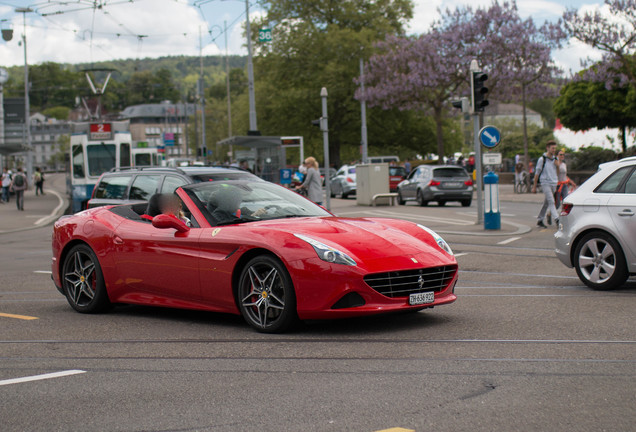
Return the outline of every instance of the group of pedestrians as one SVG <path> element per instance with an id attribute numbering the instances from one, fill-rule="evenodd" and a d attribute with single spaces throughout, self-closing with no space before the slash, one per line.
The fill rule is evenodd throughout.
<path id="1" fill-rule="evenodd" d="M 24 211 L 24 193 L 29 187 L 29 182 L 27 176 L 19 166 L 14 174 L 6 166 L 3 170 L 1 179 L 2 189 L 1 204 L 9 203 L 11 194 L 12 191 L 15 194 L 16 206 L 19 211 Z M 33 181 L 35 185 L 35 195 L 44 195 L 43 187 L 44 179 L 44 175 L 39 167 L 37 167 L 33 177 Z"/>
<path id="2" fill-rule="evenodd" d="M 532 189 L 532 193 L 536 193 L 539 182 L 544 195 L 544 201 L 537 218 L 537 226 L 543 228 L 547 228 L 544 222 L 544 217 L 550 226 L 553 217 L 557 227 L 559 223 L 558 210 L 557 208 L 563 200 L 568 195 L 570 186 L 577 186 L 567 177 L 567 167 L 565 161 L 565 150 L 562 149 L 557 151 L 557 143 L 553 140 L 549 140 L 546 144 L 546 151 L 538 160 L 536 166 L 534 180 Z"/>

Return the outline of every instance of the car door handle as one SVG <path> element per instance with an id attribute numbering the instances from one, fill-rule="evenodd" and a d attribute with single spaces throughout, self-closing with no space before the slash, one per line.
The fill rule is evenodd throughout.
<path id="1" fill-rule="evenodd" d="M 634 212 L 629 209 L 625 209 L 622 211 L 618 212 L 618 215 L 621 216 L 634 216 Z"/>

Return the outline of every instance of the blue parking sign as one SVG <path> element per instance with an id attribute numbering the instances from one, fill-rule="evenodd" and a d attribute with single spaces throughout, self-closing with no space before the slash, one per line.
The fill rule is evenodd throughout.
<path id="1" fill-rule="evenodd" d="M 280 184 L 291 184 L 292 176 L 292 170 L 290 169 L 280 169 Z"/>

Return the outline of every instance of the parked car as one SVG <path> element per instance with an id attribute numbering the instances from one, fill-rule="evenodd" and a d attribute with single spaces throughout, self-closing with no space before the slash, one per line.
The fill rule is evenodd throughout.
<path id="1" fill-rule="evenodd" d="M 622 286 L 630 275 L 636 275 L 636 156 L 600 165 L 599 170 L 564 200 L 559 220 L 558 230 L 555 236 L 555 252 L 560 261 L 568 267 L 574 267 L 580 280 L 589 287 L 600 290 L 613 289 Z"/>
<path id="2" fill-rule="evenodd" d="M 138 304 L 240 314 L 255 329 L 262 332 L 282 332 L 292 327 L 297 320 L 330 319 L 396 312 L 416 311 L 454 302 L 458 265 L 450 247 L 439 235 L 422 225 L 408 221 L 384 218 L 341 218 L 284 187 L 260 180 L 206 181 L 177 188 L 175 194 L 188 221 L 169 214 L 159 214 L 147 221 L 142 203 L 89 209 L 81 214 L 63 216 L 55 223 L 52 242 L 52 277 L 55 285 L 75 311 L 95 314 L 118 304 Z"/>
<path id="3" fill-rule="evenodd" d="M 398 203 L 402 205 L 409 201 L 416 201 L 420 206 L 425 206 L 431 201 L 436 201 L 438 205 L 443 206 L 450 201 L 459 201 L 463 207 L 468 207 L 471 205 L 473 193 L 473 181 L 464 168 L 458 166 L 432 165 L 420 165 L 411 172 L 406 179 L 398 184 Z"/>
<path id="4" fill-rule="evenodd" d="M 389 166 L 389 186 L 390 192 L 397 192 L 398 184 L 406 178 L 408 173 L 407 173 L 405 168 L 400 166 Z"/>
<path id="5" fill-rule="evenodd" d="M 331 179 L 330 188 L 332 198 L 339 194 L 344 200 L 351 194 L 355 194 L 357 186 L 356 183 L 356 167 L 351 165 L 343 165 L 336 173 L 336 175 Z"/>
<path id="6" fill-rule="evenodd" d="M 325 183 L 325 168 L 321 167 L 319 170 L 321 177 L 322 184 L 324 187 Z M 335 168 L 329 168 L 329 178 L 331 179 L 336 175 L 336 171 Z"/>
<path id="7" fill-rule="evenodd" d="M 101 175 L 93 191 L 92 196 L 88 203 L 88 208 L 92 208 L 106 205 L 136 203 L 147 202 L 154 193 L 171 193 L 180 186 L 199 182 L 240 179 L 258 179 L 258 177 L 247 171 L 234 168 L 218 167 L 191 166 L 178 168 L 160 167 L 143 167 L 114 169 Z"/>

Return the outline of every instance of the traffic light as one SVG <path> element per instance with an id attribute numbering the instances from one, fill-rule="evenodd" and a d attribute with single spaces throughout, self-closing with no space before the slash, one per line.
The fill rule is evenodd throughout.
<path id="1" fill-rule="evenodd" d="M 480 72 L 472 72 L 472 81 L 471 86 L 473 90 L 473 112 L 477 112 L 484 111 L 485 106 L 489 105 L 489 101 L 485 97 L 489 91 L 487 87 L 484 86 L 484 83 L 488 78 L 487 74 Z"/>
<path id="2" fill-rule="evenodd" d="M 460 98 L 462 99 L 451 101 L 454 108 L 460 109 L 462 113 L 468 113 L 469 111 L 469 103 L 468 98 L 464 97 Z"/>

